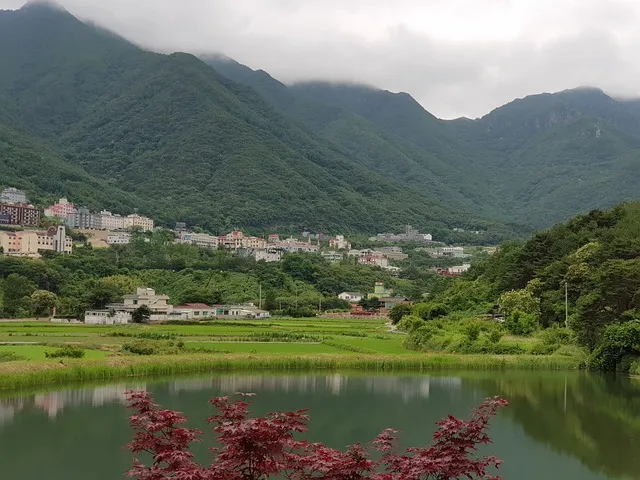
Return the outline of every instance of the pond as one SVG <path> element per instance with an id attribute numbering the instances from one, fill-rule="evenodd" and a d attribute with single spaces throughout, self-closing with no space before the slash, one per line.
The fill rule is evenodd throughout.
<path id="1" fill-rule="evenodd" d="M 122 393 L 129 388 L 149 389 L 163 406 L 181 410 L 190 417 L 191 425 L 206 428 L 205 419 L 212 413 L 208 398 L 237 391 L 257 393 L 252 410 L 260 415 L 274 410 L 310 409 L 311 421 L 310 439 L 336 447 L 370 440 L 383 429 L 389 427 L 400 429 L 403 446 L 426 445 L 434 430 L 434 422 L 449 414 L 466 417 L 471 409 L 488 396 L 501 395 L 511 403 L 493 421 L 490 434 L 495 442 L 482 452 L 493 454 L 505 461 L 499 472 L 506 479 L 528 480 L 555 479 L 567 480 L 640 479 L 640 381 L 624 378 L 611 378 L 578 373 L 545 373 L 517 371 L 375 375 L 358 373 L 270 374 L 239 374 L 202 377 L 177 377 L 163 380 L 127 381 L 107 385 L 77 386 L 37 393 L 0 393 L 0 479 L 27 480 L 45 478 L 49 480 L 112 480 L 121 478 L 130 465 L 131 455 L 122 447 L 131 437 Z M 207 445 L 201 444 L 200 451 L 205 455 Z"/>

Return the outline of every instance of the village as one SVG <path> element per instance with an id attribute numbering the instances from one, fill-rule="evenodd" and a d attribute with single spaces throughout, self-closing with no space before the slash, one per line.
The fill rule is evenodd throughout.
<path id="1" fill-rule="evenodd" d="M 125 215 L 115 214 L 109 211 L 91 212 L 88 208 L 76 206 L 66 198 L 60 198 L 58 202 L 44 208 L 42 217 L 38 208 L 30 203 L 25 192 L 13 187 L 5 187 L 0 194 L 0 226 L 12 226 L 22 228 L 13 230 L 0 230 L 0 249 L 4 255 L 33 258 L 39 258 L 43 252 L 72 253 L 74 243 L 67 229 L 83 234 L 94 248 L 106 248 L 130 243 L 135 232 L 151 232 L 158 228 L 152 219 L 135 213 Z M 240 231 L 233 231 L 223 235 L 213 235 L 190 230 L 184 222 L 176 222 L 173 232 L 175 243 L 189 244 L 208 249 L 225 249 L 244 257 L 253 257 L 256 261 L 279 262 L 288 253 L 312 253 L 321 255 L 327 262 L 338 262 L 354 257 L 359 264 L 377 267 L 397 275 L 402 268 L 393 262 L 402 262 L 410 256 L 399 246 L 388 245 L 397 242 L 415 242 L 433 246 L 417 247 L 415 251 L 423 251 L 433 258 L 454 258 L 465 259 L 469 257 L 461 246 L 445 246 L 434 241 L 432 235 L 422 233 L 408 224 L 403 233 L 382 233 L 368 239 L 372 243 L 383 243 L 387 245 L 372 248 L 352 249 L 352 243 L 342 235 L 329 236 L 321 233 L 301 232 L 301 239 L 290 236 L 283 238 L 278 234 L 269 234 L 265 238 L 247 235 Z M 434 269 L 440 274 L 446 276 L 459 276 L 470 268 L 470 263 L 464 261 L 457 265 Z M 48 228 L 37 229 L 42 223 L 42 218 L 49 219 Z"/>

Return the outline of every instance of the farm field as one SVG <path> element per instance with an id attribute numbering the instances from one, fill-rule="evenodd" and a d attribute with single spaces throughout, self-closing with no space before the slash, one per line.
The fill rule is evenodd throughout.
<path id="1" fill-rule="evenodd" d="M 46 322 L 0 323 L 0 389 L 70 382 L 96 381 L 131 376 L 146 376 L 262 369 L 267 370 L 351 369 L 368 370 L 501 369 L 529 369 L 562 370 L 579 368 L 581 362 L 576 358 L 551 355 L 467 355 L 409 350 L 402 345 L 406 334 L 392 332 L 384 320 L 302 318 L 298 319 L 285 318 L 262 321 L 222 321 L 193 324 L 170 324 L 106 326 L 75 324 L 55 324 Z M 74 358 L 59 354 L 70 351 L 79 351 L 81 355 Z M 48 358 L 46 354 L 58 354 L 58 358 Z"/>

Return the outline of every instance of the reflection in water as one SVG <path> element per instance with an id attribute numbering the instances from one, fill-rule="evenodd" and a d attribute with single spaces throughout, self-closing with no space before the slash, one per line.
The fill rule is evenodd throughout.
<path id="1" fill-rule="evenodd" d="M 350 376 L 337 373 L 323 376 L 310 375 L 290 376 L 266 375 L 227 376 L 204 378 L 191 378 L 168 381 L 168 391 L 173 394 L 192 391 L 217 391 L 221 394 L 232 394 L 237 392 L 270 391 L 309 393 L 315 392 L 318 388 L 329 391 L 334 395 L 339 395 L 348 385 Z M 146 384 L 138 382 L 134 384 L 122 383 L 69 390 L 63 390 L 31 395 L 20 395 L 7 399 L 0 399 L 0 426 L 12 420 L 16 413 L 27 407 L 34 407 L 47 413 L 49 418 L 53 419 L 67 407 L 88 404 L 96 407 L 115 402 L 125 404 L 125 390 L 146 390 Z M 400 395 L 404 403 L 415 398 L 428 398 L 431 383 L 453 389 L 460 388 L 461 379 L 457 377 L 425 377 L 416 382 L 415 378 L 389 377 L 364 377 L 364 385 L 367 391 L 375 395 Z"/>
<path id="2" fill-rule="evenodd" d="M 501 395 L 511 403 L 493 423 L 491 434 L 495 442 L 486 452 L 497 455 L 506 462 L 501 473 L 505 479 L 530 480 L 543 478 L 573 480 L 640 479 L 640 382 L 577 373 L 503 372 L 465 372 L 454 375 L 354 375 L 334 373 L 318 375 L 224 375 L 213 377 L 182 377 L 163 382 L 144 383 L 137 381 L 32 394 L 5 395 L 0 401 L 0 461 L 3 476 L 15 480 L 45 478 L 51 480 L 118 479 L 130 464 L 130 455 L 121 448 L 131 437 L 126 420 L 128 413 L 123 406 L 125 390 L 150 389 L 159 404 L 185 412 L 198 427 L 212 412 L 207 399 L 240 391 L 259 393 L 253 408 L 260 415 L 270 411 L 309 408 L 311 412 L 310 440 L 324 442 L 333 447 L 370 440 L 385 427 L 399 428 L 403 445 L 425 445 L 434 430 L 434 422 L 449 414 L 464 416 L 486 396 Z M 206 458 L 212 435 L 207 432 L 198 454 Z M 34 450 L 43 458 L 38 463 L 31 460 Z"/>
<path id="3" fill-rule="evenodd" d="M 496 391 L 509 400 L 511 406 L 503 412 L 521 424 L 528 435 L 558 451 L 577 457 L 592 470 L 616 478 L 640 479 L 640 388 L 640 383 L 625 377 L 621 378 L 583 374 L 579 375 L 558 375 L 535 378 L 506 375 L 495 378 L 466 378 L 467 382 L 478 385 L 482 388 Z"/>
<path id="4" fill-rule="evenodd" d="M 319 389 L 328 390 L 334 395 L 339 395 L 347 387 L 351 376 L 335 373 L 326 376 L 308 375 L 294 376 L 254 375 L 188 379 L 171 381 L 169 385 L 170 392 L 215 390 L 228 394 L 239 392 L 251 392 L 255 390 L 266 391 L 272 391 L 276 390 L 286 393 L 294 391 L 302 393 L 311 393 Z M 430 384 L 435 384 L 452 389 L 460 388 L 462 380 L 458 377 L 421 377 L 417 382 L 415 377 L 406 378 L 386 376 L 374 377 L 354 377 L 364 381 L 365 388 L 373 394 L 400 395 L 404 402 L 417 398 L 429 398 Z"/>

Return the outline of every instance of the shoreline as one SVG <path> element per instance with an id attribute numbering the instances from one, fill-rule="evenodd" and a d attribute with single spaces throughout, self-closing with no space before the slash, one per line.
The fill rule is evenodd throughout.
<path id="1" fill-rule="evenodd" d="M 573 357 L 521 355 L 464 355 L 442 354 L 407 355 L 327 354 L 301 355 L 247 354 L 225 354 L 215 355 L 199 354 L 194 355 L 136 356 L 118 356 L 101 359 L 71 359 L 36 361 L 31 360 L 0 363 L 0 390 L 12 390 L 26 387 L 56 385 L 89 381 L 104 381 L 130 378 L 155 377 L 170 375 L 225 372 L 270 371 L 274 372 L 328 370 L 351 370 L 389 372 L 413 372 L 443 370 L 526 370 L 570 371 L 583 368 L 583 360 Z"/>

